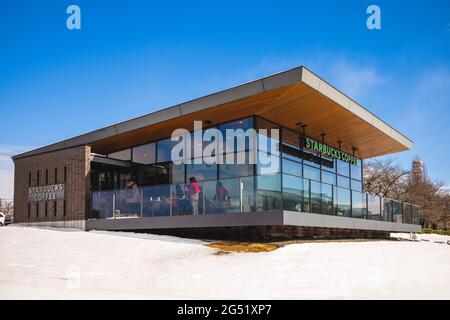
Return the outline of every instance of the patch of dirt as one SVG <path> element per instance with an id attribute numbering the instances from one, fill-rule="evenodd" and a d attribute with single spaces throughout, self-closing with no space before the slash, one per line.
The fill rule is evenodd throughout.
<path id="1" fill-rule="evenodd" d="M 214 254 L 219 255 L 225 255 L 234 252 L 243 253 L 250 252 L 254 253 L 261 252 L 270 252 L 290 244 L 316 243 L 351 242 L 385 241 L 387 239 L 291 239 L 289 240 L 285 240 L 265 242 L 245 242 L 233 241 L 211 242 L 207 244 L 207 246 L 219 250 Z"/>
<path id="2" fill-rule="evenodd" d="M 210 247 L 220 250 L 216 254 L 224 254 L 232 252 L 268 252 L 273 251 L 279 248 L 281 246 L 276 244 L 268 243 L 261 243 L 239 242 L 215 242 L 206 245 Z"/>

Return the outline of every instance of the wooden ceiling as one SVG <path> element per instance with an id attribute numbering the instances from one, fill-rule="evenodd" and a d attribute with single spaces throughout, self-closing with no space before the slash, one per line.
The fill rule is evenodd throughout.
<path id="1" fill-rule="evenodd" d="M 181 128 L 192 130 L 194 120 L 208 120 L 215 124 L 221 123 L 252 115 L 258 115 L 296 131 L 300 130 L 298 123 L 306 124 L 306 135 L 316 139 L 321 139 L 321 134 L 325 133 L 325 143 L 336 148 L 339 140 L 342 142 L 341 149 L 350 154 L 353 148 L 357 149 L 356 156 L 362 159 L 369 158 L 407 150 L 405 146 L 358 116 L 301 81 L 297 83 L 255 95 L 175 118 L 91 143 L 91 152 L 105 154 L 136 145 L 169 137 L 174 129 Z"/>

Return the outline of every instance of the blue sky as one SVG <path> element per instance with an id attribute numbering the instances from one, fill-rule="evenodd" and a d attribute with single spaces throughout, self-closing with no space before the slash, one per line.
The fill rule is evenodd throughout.
<path id="1" fill-rule="evenodd" d="M 12 165 L 10 155 L 74 136 L 273 73 L 301 65 L 305 65 L 414 141 L 415 149 L 394 156 L 407 167 L 414 155 L 419 154 L 425 162 L 430 177 L 449 184 L 450 134 L 450 1 L 245 1 L 134 1 L 74 0 L 70 1 L 0 0 L 0 189 L 0 197 L 12 198 Z M 366 9 L 372 3 L 381 7 L 382 30 L 368 30 L 366 26 Z M 81 9 L 81 30 L 66 29 L 66 7 L 76 3 Z"/>

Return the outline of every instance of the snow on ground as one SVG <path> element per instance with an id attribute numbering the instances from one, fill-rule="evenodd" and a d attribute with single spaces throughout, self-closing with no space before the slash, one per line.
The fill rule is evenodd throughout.
<path id="1" fill-rule="evenodd" d="M 437 243 L 446 243 L 450 240 L 450 236 L 434 234 L 429 234 L 401 233 L 391 233 L 391 238 L 398 239 L 417 241 L 425 241 Z"/>
<path id="2" fill-rule="evenodd" d="M 213 254 L 217 251 L 206 246 L 202 241 L 155 235 L 105 232 L 85 232 L 76 230 L 33 228 L 10 226 L 0 228 L 0 299 L 212 299 L 433 299 L 450 299 L 450 245 L 434 243 L 435 235 L 421 235 L 426 241 L 315 242 L 289 245 L 274 251 L 265 253 L 233 253 L 222 255 Z M 409 239 L 409 234 L 402 234 L 401 238 Z M 440 241 L 449 237 L 439 236 Z"/>

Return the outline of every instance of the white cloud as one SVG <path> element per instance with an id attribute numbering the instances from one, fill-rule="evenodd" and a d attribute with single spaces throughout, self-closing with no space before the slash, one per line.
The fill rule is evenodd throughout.
<path id="1" fill-rule="evenodd" d="M 388 78 L 379 74 L 375 66 L 365 66 L 354 63 L 344 59 L 342 59 L 335 62 L 330 66 L 331 70 L 331 79 L 343 93 L 354 99 L 358 99 L 367 94 L 376 87 L 389 81 Z"/>
<path id="2" fill-rule="evenodd" d="M 411 86 L 409 90 L 410 94 L 409 99 L 404 103 L 408 106 L 406 116 L 404 119 L 410 127 L 414 128 L 418 131 L 423 130 L 432 131 L 436 134 L 440 131 L 447 129 L 447 123 L 442 121 L 442 115 L 448 113 L 448 105 L 450 105 L 450 70 L 444 66 L 426 72 L 418 76 L 417 82 Z M 430 126 L 430 122 L 435 125 Z M 419 138 L 423 136 L 418 134 Z"/>
<path id="3" fill-rule="evenodd" d="M 388 82 L 389 78 L 380 74 L 376 66 L 371 63 L 361 63 L 349 58 L 345 55 L 324 53 L 311 57 L 299 57 L 291 59 L 276 59 L 264 58 L 257 64 L 243 73 L 244 77 L 242 81 L 248 81 L 265 76 L 300 66 L 306 67 L 347 95 L 353 99 L 359 99 L 365 96 L 374 90 L 377 86 L 382 85 Z"/>
<path id="4" fill-rule="evenodd" d="M 444 192 L 450 194 L 450 184 L 449 185 L 445 185 L 440 189 Z"/>
<path id="5" fill-rule="evenodd" d="M 0 198 L 7 199 L 13 199 L 14 177 L 14 165 L 11 156 L 12 156 L 33 148 L 28 147 L 7 145 L 5 146 L 0 146 Z"/>

